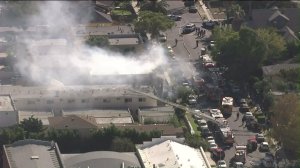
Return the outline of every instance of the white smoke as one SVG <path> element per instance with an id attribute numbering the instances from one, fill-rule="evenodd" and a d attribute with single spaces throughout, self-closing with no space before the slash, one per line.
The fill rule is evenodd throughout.
<path id="1" fill-rule="evenodd" d="M 54 80 L 72 82 L 79 79 L 84 80 L 83 76 L 95 75 L 138 74 L 150 73 L 159 66 L 164 64 L 166 60 L 164 49 L 158 45 L 152 46 L 147 49 L 143 53 L 127 55 L 95 47 L 90 47 L 82 43 L 75 43 L 76 39 L 74 36 L 74 27 L 79 26 L 79 24 L 76 19 L 78 15 L 77 11 L 83 11 L 74 6 L 74 3 L 81 3 L 78 1 L 71 1 L 67 2 L 63 1 L 46 1 L 39 4 L 39 13 L 32 17 L 28 22 L 32 25 L 46 25 L 45 32 L 44 34 L 38 35 L 22 36 L 24 42 L 31 56 L 29 57 L 22 56 L 22 51 L 18 51 L 21 55 L 18 61 L 17 67 L 22 74 L 39 83 L 45 83 L 45 81 L 52 81 Z M 49 46 L 49 41 L 47 47 L 43 48 L 44 38 L 58 38 L 65 37 L 65 40 L 56 40 Z M 81 17 L 88 22 L 89 14 L 85 14 Z"/>

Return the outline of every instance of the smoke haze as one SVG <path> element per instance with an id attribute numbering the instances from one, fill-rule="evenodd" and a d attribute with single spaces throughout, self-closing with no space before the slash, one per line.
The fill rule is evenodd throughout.
<path id="1" fill-rule="evenodd" d="M 43 83 L 55 80 L 71 83 L 75 80 L 83 80 L 82 76 L 98 75 L 135 74 L 142 74 L 151 72 L 161 65 L 166 64 L 166 58 L 164 54 L 164 50 L 160 45 L 151 46 L 145 51 L 143 53 L 127 55 L 125 56 L 120 53 L 107 50 L 95 47 L 90 47 L 82 43 L 75 43 L 74 35 L 73 28 L 79 25 L 78 19 L 79 20 L 88 22 L 91 18 L 91 9 L 88 8 L 86 13 L 82 14 L 75 12 L 83 10 L 79 6 L 74 5 L 74 3 L 82 3 L 79 1 L 68 2 L 62 1 L 47 1 L 43 2 L 38 2 L 39 6 L 39 13 L 30 18 L 28 21 L 31 25 L 46 25 L 43 33 L 32 35 L 23 35 L 21 40 L 23 41 L 30 55 L 29 57 L 22 55 L 24 51 L 19 51 L 17 67 L 22 74 L 39 83 Z M 40 26 L 42 30 L 44 28 Z M 48 38 L 49 40 L 44 40 Z"/>

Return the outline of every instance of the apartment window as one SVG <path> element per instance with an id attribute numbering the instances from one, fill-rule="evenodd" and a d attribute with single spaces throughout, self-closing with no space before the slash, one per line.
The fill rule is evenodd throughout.
<path id="1" fill-rule="evenodd" d="M 47 100 L 47 104 L 53 104 L 55 102 L 52 100 Z"/>
<path id="2" fill-rule="evenodd" d="M 145 102 L 146 100 L 146 98 L 139 98 L 138 101 L 141 102 Z"/>
<path id="3" fill-rule="evenodd" d="M 109 103 L 110 101 L 110 99 L 103 99 L 104 104 L 105 103 Z"/>
<path id="4" fill-rule="evenodd" d="M 69 98 L 68 103 L 72 103 L 76 101 L 74 99 L 70 99 Z"/>
<path id="5" fill-rule="evenodd" d="M 132 102 L 132 98 L 125 98 L 125 103 Z"/>
<path id="6" fill-rule="evenodd" d="M 30 100 L 26 103 L 29 104 L 35 104 L 35 101 Z"/>

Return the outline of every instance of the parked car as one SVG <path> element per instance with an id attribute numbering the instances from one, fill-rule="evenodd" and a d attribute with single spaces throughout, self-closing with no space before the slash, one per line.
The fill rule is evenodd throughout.
<path id="1" fill-rule="evenodd" d="M 248 112 L 250 109 L 247 103 L 243 104 L 242 103 L 239 109 L 240 112 Z"/>
<path id="2" fill-rule="evenodd" d="M 208 29 L 212 29 L 217 25 L 219 25 L 219 23 L 215 21 L 210 20 L 208 21 L 204 21 L 202 24 L 203 27 Z"/>
<path id="3" fill-rule="evenodd" d="M 263 142 L 260 144 L 259 151 L 262 152 L 268 152 L 269 150 L 269 146 L 268 142 Z"/>
<path id="4" fill-rule="evenodd" d="M 244 166 L 242 162 L 234 162 L 233 164 L 233 168 L 244 168 Z"/>
<path id="5" fill-rule="evenodd" d="M 198 11 L 195 5 L 193 5 L 189 7 L 189 12 L 192 13 L 196 13 Z"/>
<path id="6" fill-rule="evenodd" d="M 254 119 L 254 117 L 252 113 L 253 112 L 248 112 L 250 111 L 246 112 L 244 116 L 245 118 L 245 120 L 250 120 Z"/>
<path id="7" fill-rule="evenodd" d="M 226 161 L 224 160 L 219 160 L 217 163 L 217 167 L 220 168 L 227 168 Z"/>
<path id="8" fill-rule="evenodd" d="M 209 146 L 209 150 L 212 151 L 218 148 L 217 144 L 215 143 L 210 143 Z"/>
<path id="9" fill-rule="evenodd" d="M 173 50 L 171 46 L 169 46 L 167 47 L 168 53 L 168 55 L 173 59 L 175 59 L 175 55 Z"/>
<path id="10" fill-rule="evenodd" d="M 203 137 L 213 136 L 211 135 L 213 135 L 211 131 L 207 128 L 203 128 L 202 130 L 201 128 L 201 133 Z"/>
<path id="11" fill-rule="evenodd" d="M 169 14 L 168 17 L 172 20 L 177 21 L 179 21 L 183 18 L 181 16 L 172 14 Z"/>
<path id="12" fill-rule="evenodd" d="M 256 140 L 259 144 L 260 143 L 265 141 L 265 138 L 263 134 L 256 134 L 255 138 L 256 136 Z"/>
<path id="13" fill-rule="evenodd" d="M 210 113 L 212 117 L 217 118 L 223 118 L 223 115 L 219 109 L 210 109 Z"/>
<path id="14" fill-rule="evenodd" d="M 208 47 L 208 49 L 212 49 L 215 45 L 215 41 L 210 41 Z"/>
<path id="15" fill-rule="evenodd" d="M 166 37 L 165 33 L 159 33 L 158 38 L 159 42 L 166 42 L 167 41 L 167 37 Z"/>
<path id="16" fill-rule="evenodd" d="M 245 100 L 244 98 L 240 99 L 240 103 L 239 101 L 240 105 L 247 104 L 247 103 L 246 99 Z"/>
<path id="17" fill-rule="evenodd" d="M 214 160 L 223 160 L 225 157 L 225 153 L 223 149 L 221 148 L 217 148 L 211 151 L 212 157 Z"/>
<path id="18" fill-rule="evenodd" d="M 213 136 L 212 136 L 208 136 L 206 139 L 208 143 L 216 142 L 215 141 Z"/>
<path id="19" fill-rule="evenodd" d="M 196 27 L 195 24 L 190 23 L 186 25 L 182 28 L 182 33 L 190 33 L 194 31 L 195 31 Z"/>

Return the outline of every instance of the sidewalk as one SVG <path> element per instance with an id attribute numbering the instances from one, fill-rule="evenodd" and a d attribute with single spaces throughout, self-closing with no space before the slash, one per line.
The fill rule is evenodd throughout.
<path id="1" fill-rule="evenodd" d="M 213 16 L 210 11 L 202 1 L 203 0 L 198 0 L 200 8 L 199 10 L 198 8 L 198 12 L 202 19 L 203 20 L 212 20 L 214 19 Z"/>

